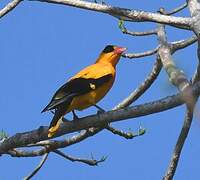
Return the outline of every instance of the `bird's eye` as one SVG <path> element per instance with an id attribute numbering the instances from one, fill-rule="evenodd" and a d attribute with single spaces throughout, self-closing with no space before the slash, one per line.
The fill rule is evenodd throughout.
<path id="1" fill-rule="evenodd" d="M 108 53 L 114 51 L 114 46 L 113 45 L 109 45 L 104 48 L 103 53 Z"/>

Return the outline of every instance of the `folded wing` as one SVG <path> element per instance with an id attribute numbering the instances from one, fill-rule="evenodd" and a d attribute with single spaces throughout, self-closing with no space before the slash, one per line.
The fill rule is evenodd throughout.
<path id="1" fill-rule="evenodd" d="M 61 106 L 65 105 L 69 105 L 73 98 L 73 97 L 83 95 L 81 94 L 85 94 L 93 90 L 93 86 L 95 86 L 95 89 L 101 86 L 105 83 L 109 81 L 112 77 L 111 73 L 96 79 L 92 78 L 88 78 L 88 79 L 80 77 L 78 78 L 72 79 L 57 90 L 57 91 L 50 102 L 42 111 L 43 112 L 58 108 Z"/>

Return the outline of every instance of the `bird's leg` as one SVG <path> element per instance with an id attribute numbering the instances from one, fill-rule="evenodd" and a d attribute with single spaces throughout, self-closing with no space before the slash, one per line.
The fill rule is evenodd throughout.
<path id="1" fill-rule="evenodd" d="M 104 113 L 106 111 L 104 109 L 99 106 L 95 104 L 94 106 L 98 109 L 97 114 Z"/>
<path id="2" fill-rule="evenodd" d="M 69 119 L 68 121 L 65 117 L 64 119 L 64 115 L 62 118 L 62 122 L 69 122 Z M 55 111 L 51 110 L 50 112 L 53 114 L 55 114 Z"/>
<path id="3" fill-rule="evenodd" d="M 102 0 L 99 2 L 96 0 L 94 0 L 94 3 L 105 5 L 106 5 L 106 2 Z"/>
<path id="4" fill-rule="evenodd" d="M 76 121 L 80 118 L 76 115 L 74 110 L 72 110 L 73 116 L 73 120 Z"/>

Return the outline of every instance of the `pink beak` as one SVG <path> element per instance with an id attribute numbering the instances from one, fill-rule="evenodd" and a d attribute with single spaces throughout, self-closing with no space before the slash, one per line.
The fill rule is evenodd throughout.
<path id="1" fill-rule="evenodd" d="M 121 54 L 127 50 L 127 48 L 121 47 L 117 47 L 114 51 L 114 53 L 119 54 Z"/>

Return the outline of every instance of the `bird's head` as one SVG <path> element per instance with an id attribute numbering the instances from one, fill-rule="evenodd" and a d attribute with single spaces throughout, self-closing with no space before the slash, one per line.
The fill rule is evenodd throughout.
<path id="1" fill-rule="evenodd" d="M 118 62 L 120 58 L 124 51 L 125 53 L 126 49 L 127 48 L 121 47 L 120 47 L 113 45 L 107 45 L 103 50 L 100 55 L 96 62 L 97 63 L 110 63 L 114 66 L 116 66 L 116 65 Z"/>

